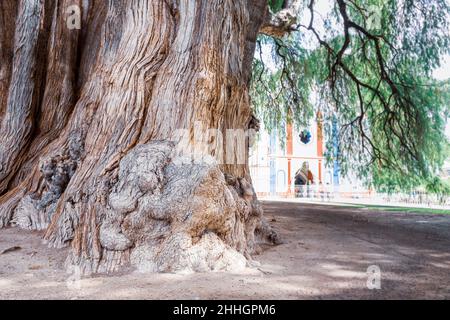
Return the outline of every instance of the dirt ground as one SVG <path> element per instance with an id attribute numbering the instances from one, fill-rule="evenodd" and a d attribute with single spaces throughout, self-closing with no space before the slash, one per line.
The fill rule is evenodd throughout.
<path id="1" fill-rule="evenodd" d="M 21 248 L 0 255 L 0 299 L 420 299 L 450 298 L 450 215 L 430 215 L 393 213 L 332 206 L 279 202 L 264 202 L 266 215 L 286 242 L 278 247 L 267 247 L 263 253 L 255 258 L 262 264 L 257 268 L 248 269 L 238 274 L 222 273 L 196 274 L 144 274 L 132 272 L 109 276 L 98 276 L 74 282 L 75 277 L 62 266 L 67 253 L 66 249 L 62 250 L 48 249 L 42 242 L 40 233 L 10 229 L 0 230 L 0 251 L 16 246 Z M 367 267 L 377 265 L 381 271 L 381 290 L 371 290 L 367 288 Z"/>

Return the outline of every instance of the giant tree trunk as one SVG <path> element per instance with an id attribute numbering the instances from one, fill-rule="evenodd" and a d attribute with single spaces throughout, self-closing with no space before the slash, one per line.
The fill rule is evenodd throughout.
<path id="1" fill-rule="evenodd" d="M 0 196 L 0 227 L 11 225 L 34 230 L 45 230 L 45 239 L 55 248 L 71 244 L 73 250 L 67 262 L 81 266 L 84 272 L 109 272 L 128 265 L 147 271 L 203 271 L 243 267 L 258 249 L 258 241 L 279 241 L 265 222 L 252 187 L 247 164 L 248 140 L 242 133 L 256 125 L 251 113 L 248 87 L 256 37 L 267 11 L 266 0 L 22 0 L 2 0 L 0 4 Z M 70 5 L 80 6 L 82 14 L 81 30 L 68 28 L 67 22 Z M 232 132 L 237 134 L 232 144 Z"/>

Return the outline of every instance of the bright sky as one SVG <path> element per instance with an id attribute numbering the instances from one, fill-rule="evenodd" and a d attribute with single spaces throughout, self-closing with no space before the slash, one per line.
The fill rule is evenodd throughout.
<path id="1" fill-rule="evenodd" d="M 446 56 L 443 61 L 441 68 L 437 69 L 434 73 L 434 77 L 439 80 L 445 80 L 450 78 L 450 56 Z"/>

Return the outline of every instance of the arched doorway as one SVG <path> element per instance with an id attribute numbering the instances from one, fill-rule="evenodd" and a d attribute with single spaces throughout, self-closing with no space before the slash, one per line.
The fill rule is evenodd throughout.
<path id="1" fill-rule="evenodd" d="M 310 162 L 307 161 L 303 162 L 302 167 L 296 172 L 295 177 L 295 189 L 296 197 L 309 197 L 310 195 L 310 190 L 309 186 L 313 184 L 314 184 L 314 177 L 310 169 L 309 163 Z"/>

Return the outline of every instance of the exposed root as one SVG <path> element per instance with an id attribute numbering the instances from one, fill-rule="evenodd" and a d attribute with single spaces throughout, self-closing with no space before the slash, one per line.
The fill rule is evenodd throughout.
<path id="1" fill-rule="evenodd" d="M 117 173 L 109 176 L 98 189 L 98 193 L 87 191 L 61 197 L 77 167 L 80 155 L 68 152 L 43 161 L 40 172 L 43 178 L 37 191 L 30 195 L 18 194 L 3 204 L 0 222 L 4 226 L 10 221 L 22 228 L 36 230 L 45 230 L 54 217 L 55 207 L 61 205 L 63 211 L 59 221 L 55 221 L 59 233 L 48 242 L 53 246 L 60 247 L 73 242 L 73 251 L 67 260 L 67 266 L 77 266 L 82 274 L 113 272 L 131 266 L 141 271 L 160 272 L 187 272 L 227 270 L 237 270 L 253 264 L 252 255 L 260 252 L 259 242 L 278 244 L 282 242 L 263 218 L 263 213 L 250 182 L 245 178 L 224 174 L 212 158 L 193 159 L 175 156 L 173 143 L 162 141 L 155 141 L 135 148 L 121 160 Z"/>
<path id="2" fill-rule="evenodd" d="M 83 225 L 93 225 L 89 228 L 78 228 L 74 235 L 74 253 L 68 258 L 68 263 L 80 265 L 85 273 L 115 271 L 125 266 L 131 266 L 141 271 L 162 272 L 186 272 L 228 270 L 237 270 L 245 267 L 252 254 L 258 253 L 260 240 L 278 243 L 278 237 L 263 220 L 262 211 L 257 201 L 250 183 L 244 178 L 236 178 L 222 173 L 218 165 L 211 159 L 202 159 L 201 163 L 189 158 L 172 157 L 173 146 L 170 142 L 156 141 L 134 148 L 120 163 L 118 176 L 110 187 L 110 192 L 104 204 L 97 202 L 89 207 L 91 212 L 90 217 Z M 84 243 L 97 243 L 97 245 L 85 246 Z M 255 234 L 266 236 L 255 237 Z"/>
<path id="3" fill-rule="evenodd" d="M 56 208 L 58 201 L 64 192 L 71 178 L 74 174 L 76 170 L 80 156 L 80 146 L 74 147 L 73 144 L 63 154 L 41 160 L 40 171 L 43 179 L 37 191 L 22 198 L 15 209 L 13 219 L 11 223 L 17 225 L 23 229 L 36 230 L 45 230 L 50 223 Z"/>
<path id="4" fill-rule="evenodd" d="M 0 209 L 0 229 L 9 226 L 11 222 L 15 210 L 19 203 L 21 199 L 25 194 L 25 191 L 22 189 L 15 192 L 11 192 L 7 194 L 0 198 L 1 202 Z"/>

